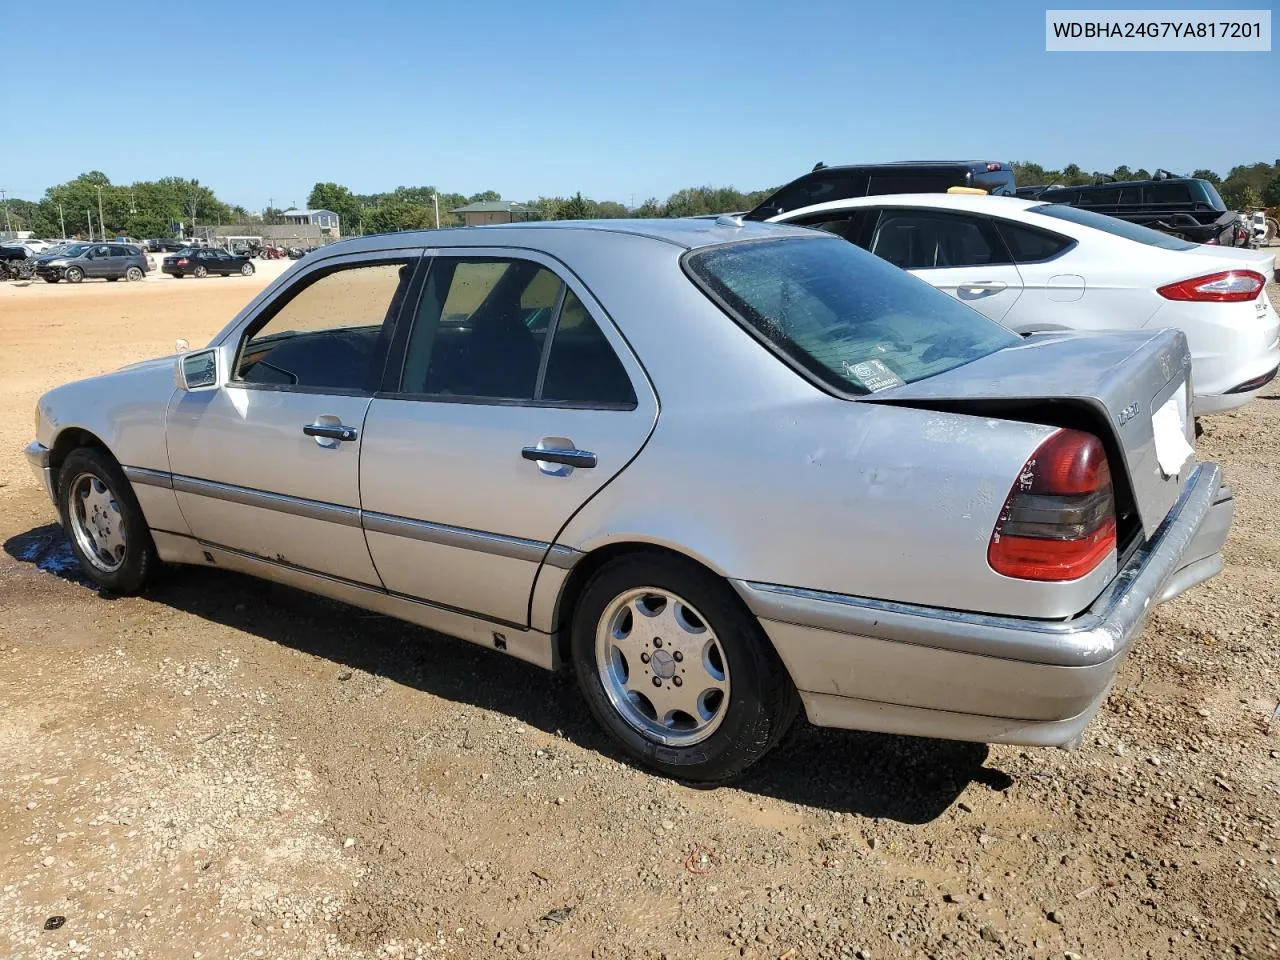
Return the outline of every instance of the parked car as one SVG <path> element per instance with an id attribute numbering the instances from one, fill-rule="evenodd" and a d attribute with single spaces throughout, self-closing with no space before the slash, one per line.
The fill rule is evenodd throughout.
<path id="1" fill-rule="evenodd" d="M 819 203 L 856 197 L 908 193 L 943 193 L 952 188 L 975 188 L 994 195 L 1013 195 L 1015 188 L 1014 171 L 1009 163 L 990 161 L 913 161 L 828 167 L 819 163 L 813 170 L 778 189 L 744 217 L 749 220 L 763 221 L 797 209 Z"/>
<path id="2" fill-rule="evenodd" d="M 1057 186 L 1043 190 L 1034 198 L 1045 202 L 1062 203 L 1118 218 L 1164 232 L 1192 242 L 1230 246 L 1242 245 L 1237 234 L 1236 213 L 1228 209 L 1212 183 L 1202 179 L 1175 176 L 1161 170 L 1154 179 L 1137 181 L 1117 181 L 1088 185 L 1067 187 Z"/>
<path id="3" fill-rule="evenodd" d="M 0 245 L 0 280 L 16 279 L 21 280 L 28 280 L 33 278 L 35 274 L 34 266 L 35 262 L 31 252 L 25 245 L 13 244 Z"/>
<path id="4" fill-rule="evenodd" d="M 1195 244 L 1125 221 L 1073 207 L 1011 198 L 929 194 L 844 200 L 793 211 L 775 220 L 814 227 L 837 234 L 907 270 L 1015 331 L 1179 328 L 1187 337 L 1194 363 L 1195 415 L 1223 412 L 1246 404 L 1274 378 L 1280 365 L 1280 319 L 1263 288 L 1275 272 L 1275 254 Z"/>
<path id="5" fill-rule="evenodd" d="M 161 268 L 163 272 L 177 278 L 189 276 L 201 278 L 211 275 L 220 275 L 224 276 L 237 275 L 250 276 L 256 271 L 248 256 L 232 254 L 222 249 L 207 249 L 187 248 L 163 259 Z"/>
<path id="6" fill-rule="evenodd" d="M 118 594 L 143 590 L 162 561 L 245 571 L 440 630 L 548 668 L 572 662 L 591 712 L 628 753 L 662 773 L 713 783 L 737 774 L 778 744 L 799 707 L 818 725 L 1017 744 L 1070 745 L 1102 703 L 1150 608 L 1217 574 L 1234 503 L 1216 464 L 1194 462 L 1186 338 L 1175 330 L 1019 336 L 880 259 L 819 231 L 734 221 L 621 220 L 388 234 L 339 242 L 294 265 L 204 348 L 53 389 L 38 401 L 36 438 L 26 455 L 59 512 L 86 577 Z"/>
<path id="7" fill-rule="evenodd" d="M 64 279 L 70 283 L 78 283 L 85 279 L 101 278 L 110 281 L 122 279 L 137 281 L 144 279 L 150 265 L 146 258 L 138 248 L 116 243 L 85 243 L 70 245 L 50 251 L 36 260 L 36 272 L 45 282 L 54 283 Z"/>

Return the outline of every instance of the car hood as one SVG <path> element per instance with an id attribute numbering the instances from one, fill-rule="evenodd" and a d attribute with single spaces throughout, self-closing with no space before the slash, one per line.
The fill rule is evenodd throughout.
<path id="1" fill-rule="evenodd" d="M 166 356 L 132 363 L 119 368 L 119 371 L 130 371 L 168 366 L 172 367 L 176 360 L 179 354 L 175 353 Z"/>
<path id="2" fill-rule="evenodd" d="M 1022 419 L 1062 426 L 1079 425 L 1100 435 L 1114 467 L 1123 467 L 1145 535 L 1152 536 L 1177 500 L 1193 466 L 1194 457 L 1185 460 L 1174 476 L 1165 475 L 1157 455 L 1153 415 L 1183 384 L 1186 404 L 1182 409 L 1181 434 L 1188 444 L 1194 444 L 1194 424 L 1189 414 L 1191 360 L 1184 333 L 1176 330 L 1100 333 L 1061 332 L 1034 334 L 1018 344 L 925 380 L 881 390 L 862 399 L 873 402 L 942 409 L 1013 420 Z"/>

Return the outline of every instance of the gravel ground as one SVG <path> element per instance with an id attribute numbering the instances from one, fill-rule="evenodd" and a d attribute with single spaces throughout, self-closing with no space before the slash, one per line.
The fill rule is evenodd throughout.
<path id="1" fill-rule="evenodd" d="M 0 463 L 0 953 L 9 958 L 751 957 L 755 958 L 1022 957 L 1274 957 L 1280 940 L 1280 832 L 1277 621 L 1280 615 L 1280 392 L 1275 385 L 1244 411 L 1208 420 L 1199 455 L 1222 462 L 1236 491 L 1237 513 L 1223 577 L 1157 610 L 1078 752 L 994 747 L 812 729 L 801 724 L 785 747 L 737 787 L 694 790 L 633 769 L 596 730 L 570 681 L 462 643 L 290 590 L 217 571 L 171 571 L 147 598 L 103 597 L 75 576 L 65 541 L 19 456 L 35 396 L 49 385 L 208 337 L 264 282 L 233 280 L 14 292 L 0 306 L 0 416 L 17 425 Z"/>

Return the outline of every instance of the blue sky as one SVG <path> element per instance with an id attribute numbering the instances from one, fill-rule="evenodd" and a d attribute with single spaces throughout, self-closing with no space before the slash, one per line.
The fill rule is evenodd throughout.
<path id="1" fill-rule="evenodd" d="M 511 200 L 574 193 L 627 203 L 705 183 L 751 189 L 784 183 L 821 160 L 828 163 L 901 159 L 1023 159 L 1109 170 L 1121 163 L 1180 171 L 1206 166 L 1224 173 L 1233 164 L 1280 157 L 1280 137 L 1274 125 L 1280 53 L 1046 53 L 1043 5 L 1016 0 L 975 3 L 755 2 L 751 0 L 482 2 L 285 0 L 143 4 L 120 8 L 63 0 L 52 28 L 47 4 L 6 3 L 0 77 L 48 76 L 44 91 L 28 86 L 0 132 L 0 189 L 35 200 L 47 185 L 99 168 L 116 183 L 176 174 L 200 179 L 227 201 L 248 206 L 303 204 L 315 180 L 336 180 L 361 193 L 427 183 L 466 194 L 492 188 Z"/>

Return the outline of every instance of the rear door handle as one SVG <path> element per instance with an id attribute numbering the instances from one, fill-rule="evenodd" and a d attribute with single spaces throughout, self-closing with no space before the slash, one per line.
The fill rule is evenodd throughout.
<path id="1" fill-rule="evenodd" d="M 357 437 L 357 430 L 353 427 L 340 424 L 322 424 L 314 423 L 303 426 L 302 430 L 305 435 L 313 437 L 331 439 L 341 441 L 354 441 Z"/>
<path id="2" fill-rule="evenodd" d="M 1007 289 L 1008 284 L 1003 281 L 974 281 L 959 284 L 959 289 L 986 292 L 999 292 Z"/>
<path id="3" fill-rule="evenodd" d="M 532 446 L 522 448 L 522 457 L 527 460 L 555 463 L 578 468 L 593 468 L 597 466 L 597 456 L 592 452 L 570 448 L 543 448 Z"/>

